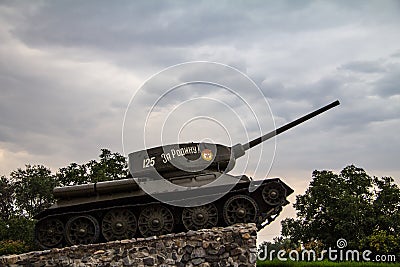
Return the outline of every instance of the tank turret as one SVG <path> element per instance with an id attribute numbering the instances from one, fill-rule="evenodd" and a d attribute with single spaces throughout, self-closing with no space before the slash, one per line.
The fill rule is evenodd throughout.
<path id="1" fill-rule="evenodd" d="M 153 177 L 160 174 L 163 178 L 192 175 L 194 174 L 215 172 L 218 173 L 227 173 L 232 170 L 235 165 L 237 159 L 243 156 L 247 150 L 260 144 L 265 141 L 290 129 L 322 113 L 340 104 L 338 100 L 329 104 L 299 118 L 247 143 L 243 144 L 237 144 L 231 147 L 225 146 L 220 144 L 206 143 L 187 143 L 166 145 L 135 152 L 129 154 L 129 168 L 130 172 L 133 177 Z"/>

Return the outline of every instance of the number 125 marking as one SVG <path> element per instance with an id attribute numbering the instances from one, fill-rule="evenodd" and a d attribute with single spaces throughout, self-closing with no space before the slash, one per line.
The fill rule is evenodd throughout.
<path id="1" fill-rule="evenodd" d="M 155 157 L 150 157 L 152 158 L 144 158 L 143 161 L 143 168 L 147 168 L 155 165 Z"/>

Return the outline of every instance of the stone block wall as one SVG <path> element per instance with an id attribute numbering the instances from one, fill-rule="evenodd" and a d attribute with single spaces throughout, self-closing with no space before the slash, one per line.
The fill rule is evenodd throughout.
<path id="1" fill-rule="evenodd" d="M 88 245 L 73 246 L 60 249 L 54 249 L 0 257 L 0 266 L 12 267 L 17 266 L 69 266 L 73 267 L 96 266 L 189 266 L 211 267 L 216 266 L 256 266 L 257 251 L 256 244 L 257 234 L 255 224 L 238 224 L 233 226 L 208 229 L 196 231 L 189 231 L 184 233 L 170 234 L 157 237 L 141 238 Z"/>

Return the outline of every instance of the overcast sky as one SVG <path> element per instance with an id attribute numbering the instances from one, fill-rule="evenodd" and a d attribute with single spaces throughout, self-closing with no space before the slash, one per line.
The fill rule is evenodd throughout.
<path id="1" fill-rule="evenodd" d="M 339 171 L 349 163 L 362 167 L 371 175 L 395 177 L 398 184 L 400 175 L 399 153 L 400 147 L 400 1 L 380 1 L 194 1 L 189 4 L 185 1 L 110 1 L 0 1 L 0 175 L 8 175 L 11 171 L 28 164 L 42 164 L 56 170 L 72 162 L 83 163 L 98 157 L 101 147 L 123 153 L 121 138 L 123 118 L 132 95 L 141 94 L 127 114 L 125 138 L 127 137 L 126 153 L 143 148 L 142 131 L 136 123 L 148 114 L 163 89 L 139 88 L 150 76 L 172 65 L 190 61 L 210 61 L 229 65 L 248 75 L 261 90 L 244 89 L 232 79 L 219 77 L 218 71 L 206 74 L 213 78 L 225 82 L 249 102 L 251 107 L 260 112 L 266 107 L 260 96 L 267 98 L 277 127 L 338 98 L 342 105 L 313 120 L 277 137 L 276 159 L 272 160 L 274 141 L 247 153 L 248 167 L 245 172 L 257 179 L 267 177 L 280 177 L 296 191 L 289 199 L 293 204 L 296 195 L 303 193 L 310 181 L 314 169 L 328 169 Z M 154 131 L 164 120 L 156 115 L 176 111 L 168 120 L 171 129 L 164 132 L 163 140 L 175 140 L 178 130 L 193 116 L 202 117 L 181 131 L 180 141 L 195 141 L 207 139 L 230 144 L 257 137 L 258 133 L 272 130 L 271 117 L 257 116 L 260 125 L 255 124 L 255 117 L 246 113 L 246 106 L 226 90 L 198 85 L 184 88 L 160 102 L 150 125 Z M 280 220 L 295 213 L 290 205 L 273 225 L 260 232 L 260 239 L 270 239 L 280 234 Z M 149 146 L 156 146 L 160 137 L 158 133 L 147 136 Z M 193 99 L 197 101 L 191 106 L 178 104 Z M 256 170 L 256 164 L 261 159 L 261 167 Z"/>

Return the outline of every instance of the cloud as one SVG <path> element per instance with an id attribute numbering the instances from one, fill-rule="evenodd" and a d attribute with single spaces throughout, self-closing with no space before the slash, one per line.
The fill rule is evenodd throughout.
<path id="1" fill-rule="evenodd" d="M 385 97 L 399 96 L 400 94 L 400 83 L 399 79 L 400 71 L 400 64 L 396 65 L 394 68 L 389 71 L 389 73 L 378 80 L 374 83 L 374 92 L 378 95 Z"/>
<path id="2" fill-rule="evenodd" d="M 77 160 L 95 156 L 91 151 L 98 146 L 100 140 L 92 138 L 101 127 L 105 125 L 109 126 L 108 132 L 115 136 L 119 135 L 122 115 L 126 104 L 126 98 L 131 94 L 130 90 L 134 85 L 138 86 L 139 82 L 134 75 L 107 63 L 94 60 L 84 62 L 66 58 L 53 51 L 35 49 L 27 46 L 11 36 L 5 30 L 7 24 L 3 24 L 2 35 L 3 42 L 0 46 L 0 86 L 1 90 L 0 105 L 0 140 L 3 149 L 7 149 L 8 153 L 24 153 L 31 156 L 33 160 L 44 155 L 64 158 L 66 162 L 71 161 L 71 154 L 77 156 Z M 79 153 L 78 147 L 87 152 Z M 104 146 L 108 146 L 110 142 L 102 142 Z"/>
<path id="3" fill-rule="evenodd" d="M 353 61 L 355 62 L 350 62 L 343 65 L 340 69 L 364 73 L 378 73 L 385 72 L 386 70 L 379 61 Z"/>
<path id="4" fill-rule="evenodd" d="M 29 46 L 47 49 L 68 48 L 78 48 L 80 53 L 85 50 L 100 56 L 108 55 L 109 59 L 132 66 L 158 63 L 168 65 L 188 60 L 193 52 L 202 47 L 206 47 L 211 55 L 220 47 L 225 51 L 232 48 L 237 50 L 237 54 L 260 47 L 269 54 L 276 55 L 281 52 L 291 55 L 297 51 L 304 54 L 304 45 L 315 43 L 329 43 L 337 37 L 345 47 L 349 40 L 360 37 L 366 27 L 373 29 L 374 25 L 370 18 L 393 22 L 398 20 L 396 14 L 389 12 L 397 3 L 387 1 L 385 5 L 373 5 L 361 1 L 355 5 L 342 2 L 324 3 L 301 1 L 295 5 L 291 2 L 285 1 L 269 3 L 236 3 L 220 2 L 211 8 L 207 1 L 188 4 L 171 1 L 160 3 L 152 1 L 135 2 L 125 1 L 117 5 L 106 1 L 100 2 L 87 1 L 77 4 L 46 1 L 39 5 L 8 5 L 13 15 L 11 33 Z M 324 56 L 330 56 L 325 52 Z"/>

